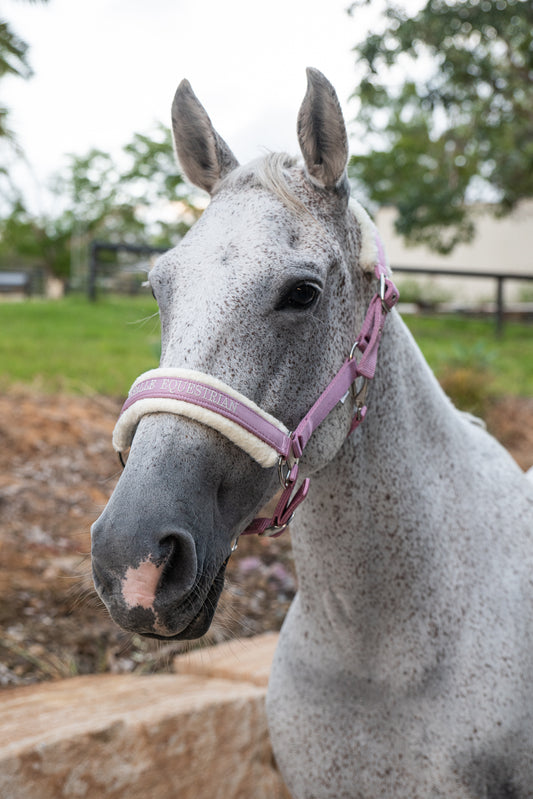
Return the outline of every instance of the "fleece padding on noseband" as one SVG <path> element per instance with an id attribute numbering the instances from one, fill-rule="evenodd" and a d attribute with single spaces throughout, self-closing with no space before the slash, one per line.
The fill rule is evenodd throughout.
<path id="1" fill-rule="evenodd" d="M 283 423 L 267 413 L 246 397 L 212 376 L 192 370 L 175 368 L 165 369 L 149 370 L 137 379 L 131 389 L 113 433 L 113 447 L 120 452 L 126 450 L 131 444 L 137 425 L 144 415 L 154 413 L 172 413 L 192 419 L 215 429 L 241 448 L 262 466 L 268 468 L 276 464 L 282 448 L 287 445 L 289 432 Z M 247 409 L 271 426 L 273 434 L 272 446 L 223 413 L 231 414 L 232 406 L 245 413 Z M 185 398 L 173 398 L 173 393 Z M 279 431 L 279 442 L 275 431 Z M 211 405 L 212 410 L 205 405 Z"/>

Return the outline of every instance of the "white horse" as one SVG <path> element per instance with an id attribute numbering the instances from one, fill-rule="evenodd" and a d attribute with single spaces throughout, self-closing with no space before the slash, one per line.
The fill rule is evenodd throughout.
<path id="1" fill-rule="evenodd" d="M 350 436 L 354 411 L 359 422 L 364 414 L 360 381 L 331 408 L 301 456 L 300 470 L 312 479 L 309 494 L 291 527 L 299 590 L 283 626 L 268 688 L 268 715 L 275 757 L 295 799 L 525 799 L 533 796 L 533 490 L 530 482 L 496 440 L 458 411 L 445 396 L 396 310 L 387 309 L 375 376 L 368 384 L 366 418 Z M 185 80 L 178 89 L 173 106 L 173 129 L 179 161 L 189 179 L 212 195 L 206 212 L 176 248 L 160 258 L 150 275 L 162 322 L 162 366 L 132 390 L 132 407 L 117 429 L 115 443 L 121 450 L 135 434 L 127 465 L 108 506 L 92 530 L 95 585 L 115 620 L 127 629 L 163 638 L 190 638 L 203 634 L 211 622 L 232 547 L 276 488 L 278 476 L 269 453 L 256 453 L 251 434 L 217 421 L 220 412 L 239 404 L 281 431 L 294 430 L 345 363 L 370 306 L 378 310 L 374 270 L 382 261 L 372 225 L 360 206 L 349 202 L 346 129 L 334 90 L 320 72 L 308 70 L 308 90 L 297 121 L 303 163 L 273 154 L 241 168 Z M 193 410 L 184 394 L 196 392 L 211 400 L 211 411 Z M 158 382 L 181 387 L 183 399 L 159 399 Z M 282 461 L 282 483 L 295 460 L 289 457 Z"/>

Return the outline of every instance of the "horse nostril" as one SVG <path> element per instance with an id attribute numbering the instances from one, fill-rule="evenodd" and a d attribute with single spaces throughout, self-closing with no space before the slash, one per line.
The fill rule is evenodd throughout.
<path id="1" fill-rule="evenodd" d="M 182 597 L 190 591 L 196 583 L 197 573 L 197 557 L 194 539 L 187 531 L 173 531 L 163 535 L 159 542 L 161 558 L 160 562 L 164 564 L 164 569 L 159 588 L 165 591 L 178 594 Z"/>

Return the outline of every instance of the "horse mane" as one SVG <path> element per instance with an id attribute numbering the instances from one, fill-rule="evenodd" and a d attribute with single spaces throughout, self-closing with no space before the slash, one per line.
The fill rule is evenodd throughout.
<path id="1" fill-rule="evenodd" d="M 239 183 L 252 183 L 272 193 L 290 210 L 298 216 L 310 216 L 317 221 L 311 211 L 296 195 L 290 185 L 287 174 L 288 170 L 300 164 L 300 159 L 283 152 L 270 152 L 247 164 L 239 166 L 228 174 L 220 186 L 235 186 Z M 354 215 L 360 229 L 360 240 L 359 263 L 361 269 L 366 272 L 373 272 L 378 256 L 376 241 L 376 227 L 367 212 L 357 200 L 350 198 L 350 209 Z"/>

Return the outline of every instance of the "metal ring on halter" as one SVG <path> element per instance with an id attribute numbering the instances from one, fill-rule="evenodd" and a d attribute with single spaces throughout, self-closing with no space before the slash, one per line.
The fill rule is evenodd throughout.
<path id="1" fill-rule="evenodd" d="M 291 466 L 286 459 L 281 456 L 278 459 L 278 474 L 281 487 L 285 489 L 289 486 L 289 477 L 294 463 L 298 463 L 298 460 L 295 460 Z M 286 470 L 284 475 L 283 471 L 284 466 Z"/>
<path id="2" fill-rule="evenodd" d="M 355 352 L 358 346 L 359 342 L 360 341 L 356 340 L 353 345 L 350 352 L 349 356 L 349 360 L 353 360 L 354 356 L 355 356 Z"/>
<path id="3" fill-rule="evenodd" d="M 369 383 L 369 379 L 363 376 L 363 382 L 360 389 L 356 393 L 355 386 L 355 381 L 352 387 L 354 392 L 354 401 L 356 405 L 356 415 L 359 420 L 363 419 L 362 418 L 362 410 L 365 404 L 366 395 Z"/>
<path id="4" fill-rule="evenodd" d="M 382 307 L 385 313 L 389 313 L 391 311 L 392 305 L 390 306 L 385 302 L 386 284 L 385 274 L 381 273 L 380 276 L 380 287 L 379 294 L 381 302 Z M 390 299 L 395 301 L 397 300 L 396 294 L 392 294 Z"/>
<path id="5" fill-rule="evenodd" d="M 272 537 L 278 535 L 286 529 L 292 521 L 296 513 L 292 513 L 290 517 L 284 524 L 280 525 L 273 525 L 267 528 L 262 532 L 258 534 L 258 537 Z"/>

